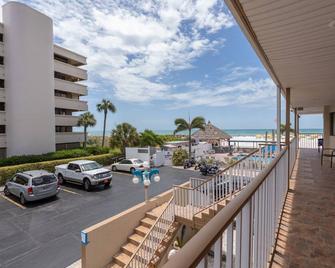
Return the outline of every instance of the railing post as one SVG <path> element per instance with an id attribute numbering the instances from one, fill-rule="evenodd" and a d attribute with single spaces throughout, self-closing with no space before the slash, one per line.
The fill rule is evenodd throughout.
<path id="1" fill-rule="evenodd" d="M 207 268 L 207 256 L 205 256 L 196 267 L 197 268 Z"/>
<path id="2" fill-rule="evenodd" d="M 220 236 L 216 242 L 215 241 L 214 248 L 214 260 L 213 267 L 218 268 L 222 268 L 222 235 L 220 235 Z"/>
<path id="3" fill-rule="evenodd" d="M 277 87 L 277 144 L 278 148 L 280 148 L 281 136 L 281 104 L 281 89 L 278 85 Z"/>
<path id="4" fill-rule="evenodd" d="M 290 88 L 286 88 L 286 128 L 285 139 L 285 143 L 287 148 L 288 154 L 288 181 L 290 177 L 290 160 L 291 162 L 290 155 L 290 98 L 291 100 L 290 92 Z"/>
<path id="5" fill-rule="evenodd" d="M 241 231 L 241 240 L 240 267 L 243 268 L 249 268 L 251 263 L 250 261 L 251 249 L 251 244 L 252 234 L 251 229 L 252 221 L 251 217 L 252 205 L 252 200 L 249 200 L 246 204 L 241 213 L 242 214 Z"/>
<path id="6" fill-rule="evenodd" d="M 227 242 L 226 259 L 226 267 L 228 268 L 232 268 L 233 266 L 233 231 L 233 223 L 231 223 L 228 227 L 226 231 L 227 233 L 226 238 L 227 236 Z"/>

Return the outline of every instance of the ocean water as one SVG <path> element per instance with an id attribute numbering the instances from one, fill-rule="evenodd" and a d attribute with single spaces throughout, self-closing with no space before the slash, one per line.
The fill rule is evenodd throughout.
<path id="1" fill-rule="evenodd" d="M 267 131 L 269 135 L 270 134 L 272 133 L 272 129 L 225 129 L 224 131 L 230 135 L 233 136 L 249 136 L 264 135 Z M 300 133 L 322 133 L 324 129 L 316 129 L 312 128 L 314 129 L 300 129 Z M 173 134 L 173 130 L 154 130 L 155 133 L 163 135 L 169 135 Z M 96 136 L 102 136 L 102 131 L 88 131 L 89 135 Z M 180 132 L 179 134 L 187 135 L 187 134 L 186 130 L 185 132 Z M 110 136 L 110 131 L 106 131 L 106 135 Z"/>

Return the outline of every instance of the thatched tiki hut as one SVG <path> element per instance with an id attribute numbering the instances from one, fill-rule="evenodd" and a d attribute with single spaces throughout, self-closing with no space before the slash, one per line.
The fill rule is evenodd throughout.
<path id="1" fill-rule="evenodd" d="M 232 137 L 228 134 L 220 129 L 216 127 L 209 121 L 208 122 L 205 126 L 205 130 L 197 130 L 197 131 L 193 133 L 192 138 L 193 140 L 201 142 L 206 142 L 211 143 L 213 147 L 221 146 L 224 144 L 228 145 L 230 140 Z"/>

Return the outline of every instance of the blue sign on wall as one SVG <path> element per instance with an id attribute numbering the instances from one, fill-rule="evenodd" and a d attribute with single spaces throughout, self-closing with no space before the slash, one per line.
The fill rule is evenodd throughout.
<path id="1" fill-rule="evenodd" d="M 86 232 L 82 231 L 81 232 L 81 242 L 83 245 L 87 245 L 89 243 L 88 238 L 88 234 Z"/>

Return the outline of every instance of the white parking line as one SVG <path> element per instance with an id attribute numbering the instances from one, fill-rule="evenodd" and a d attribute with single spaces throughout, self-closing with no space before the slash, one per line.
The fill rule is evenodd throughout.
<path id="1" fill-rule="evenodd" d="M 128 176 L 132 176 L 132 174 L 126 172 L 112 171 L 112 174 L 118 174 Z"/>
<path id="2" fill-rule="evenodd" d="M 11 203 L 22 209 L 26 209 L 26 207 L 22 205 L 7 197 L 3 194 L 0 194 L 0 198 L 1 197 Z"/>
<path id="3" fill-rule="evenodd" d="M 78 193 L 67 189 L 61 188 L 62 191 L 76 195 L 82 195 Z"/>

